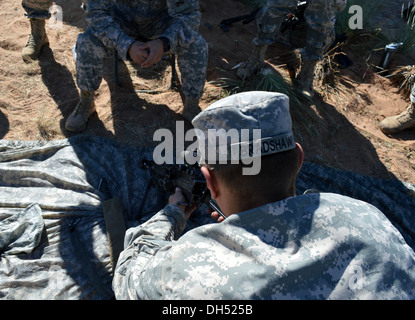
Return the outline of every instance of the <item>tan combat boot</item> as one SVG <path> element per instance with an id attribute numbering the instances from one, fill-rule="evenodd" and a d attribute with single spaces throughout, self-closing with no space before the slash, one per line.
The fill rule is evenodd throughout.
<path id="1" fill-rule="evenodd" d="M 31 33 L 29 37 L 28 41 L 26 45 L 22 51 L 22 57 L 24 61 L 29 61 L 37 59 L 42 48 L 44 46 L 49 43 L 48 37 L 47 37 L 45 29 L 45 19 L 30 19 Z"/>
<path id="2" fill-rule="evenodd" d="M 251 55 L 246 62 L 245 62 L 238 68 L 237 73 L 238 77 L 239 77 L 244 80 L 249 78 L 259 71 L 264 62 L 265 56 L 266 51 L 268 46 L 266 45 L 262 45 L 258 46 L 255 46 L 255 47 Z"/>
<path id="3" fill-rule="evenodd" d="M 79 132 L 85 129 L 89 117 L 95 112 L 96 112 L 94 100 L 94 91 L 82 91 L 81 89 L 80 100 L 74 110 L 68 118 L 65 125 L 66 130 L 73 132 Z"/>
<path id="4" fill-rule="evenodd" d="M 412 128 L 415 128 L 415 104 L 411 103 L 407 108 L 407 109 L 400 114 L 396 116 L 387 117 L 382 121 L 380 123 L 380 128 L 383 132 L 388 134 L 401 132 L 401 131 Z"/>
<path id="5" fill-rule="evenodd" d="M 298 87 L 305 96 L 312 98 L 314 95 L 313 80 L 314 82 L 314 72 L 317 61 L 315 60 L 304 60 L 303 64 L 300 71 L 297 76 L 296 82 L 297 82 Z"/>
<path id="6" fill-rule="evenodd" d="M 185 97 L 184 106 L 182 113 L 182 116 L 187 120 L 190 122 L 192 121 L 195 116 L 201 112 L 201 109 L 199 105 L 199 99 L 194 98 L 190 97 Z"/>

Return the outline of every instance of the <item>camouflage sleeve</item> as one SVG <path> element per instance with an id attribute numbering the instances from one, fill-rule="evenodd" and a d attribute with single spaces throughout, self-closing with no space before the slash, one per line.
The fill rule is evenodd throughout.
<path id="1" fill-rule="evenodd" d="M 166 0 L 169 14 L 173 18 L 172 22 L 162 35 L 163 36 L 169 39 L 171 50 L 174 52 L 178 45 L 182 46 L 193 42 L 198 35 L 198 29 L 200 24 L 201 14 L 199 8 L 199 0 Z"/>
<path id="2" fill-rule="evenodd" d="M 114 4 L 114 0 L 88 0 L 87 3 L 86 20 L 94 35 L 101 40 L 104 45 L 109 48 L 116 48 L 121 58 L 127 61 L 127 55 L 129 47 L 134 41 L 134 39 L 127 35 L 113 18 Z"/>
<path id="3" fill-rule="evenodd" d="M 157 289 L 153 286 L 145 289 L 140 287 L 141 276 L 147 268 L 156 254 L 161 250 L 167 251 L 171 247 L 171 243 L 178 238 L 185 228 L 186 224 L 185 214 L 177 205 L 168 205 L 147 221 L 141 225 L 127 230 L 124 242 L 124 251 L 121 252 L 114 274 L 113 287 L 116 299 L 153 299 Z M 153 275 L 157 280 L 161 277 Z"/>

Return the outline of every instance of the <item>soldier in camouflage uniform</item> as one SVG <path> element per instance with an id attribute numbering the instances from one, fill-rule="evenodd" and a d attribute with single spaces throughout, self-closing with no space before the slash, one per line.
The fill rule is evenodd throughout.
<path id="1" fill-rule="evenodd" d="M 28 41 L 22 51 L 22 57 L 25 61 L 29 61 L 33 60 L 37 58 L 43 46 L 49 43 L 49 41 L 45 31 L 45 20 L 50 18 L 49 8 L 52 6 L 53 2 L 50 0 L 23 0 L 22 5 L 25 10 L 27 18 L 29 18 L 31 29 L 31 33 L 29 37 Z"/>
<path id="2" fill-rule="evenodd" d="M 297 82 L 299 87 L 306 96 L 314 96 L 313 84 L 315 64 L 320 60 L 325 52 L 333 42 L 335 38 L 335 33 L 334 28 L 336 12 L 342 11 L 346 6 L 348 0 L 309 0 L 304 15 L 308 27 L 305 47 L 301 50 L 301 55 L 303 63 L 301 70 L 297 76 Z M 297 3 L 297 1 L 291 0 L 268 0 L 266 5 L 261 10 L 256 18 L 257 30 L 257 34 L 253 41 L 255 46 L 253 52 L 247 61 L 238 69 L 237 74 L 242 78 L 246 78 L 250 77 L 259 70 L 264 60 L 267 47 L 272 44 L 281 24 L 287 15 Z"/>
<path id="3" fill-rule="evenodd" d="M 302 164 L 303 154 L 301 146 L 294 140 L 287 96 L 278 93 L 262 92 L 246 92 L 231 96 L 214 103 L 193 119 L 193 126 L 200 130 L 198 137 L 199 146 L 206 145 L 202 134 L 214 129 L 236 129 L 240 134 L 243 129 L 261 129 L 261 169 L 259 175 L 242 175 L 242 164 L 216 164 L 206 160 L 202 153 L 200 165 L 209 189 L 227 218 L 218 223 L 203 225 L 181 235 L 193 210 L 183 205 L 184 199 L 180 189 L 170 196 L 168 205 L 142 225 L 127 230 L 124 250 L 120 255 L 113 279 L 113 288 L 117 299 L 415 299 L 415 253 L 405 242 L 401 234 L 377 208 L 365 202 L 337 194 L 308 192 L 295 196 L 295 181 Z M 241 134 L 241 146 L 251 142 Z"/>
<path id="4" fill-rule="evenodd" d="M 404 130 L 415 128 L 415 81 L 414 81 L 410 95 L 410 104 L 405 111 L 398 115 L 385 118 L 385 119 L 380 122 L 380 128 L 383 132 L 387 134 L 391 134 L 398 133 Z"/>
<path id="5" fill-rule="evenodd" d="M 148 1 L 142 0 L 130 1 L 92 0 L 86 2 L 86 17 L 88 24 L 87 30 L 79 35 L 76 46 L 76 72 L 77 84 L 81 91 L 81 97 L 80 101 L 66 123 L 66 130 L 75 132 L 83 130 L 90 115 L 95 112 L 94 93 L 99 87 L 103 76 L 103 58 L 115 49 L 123 60 L 130 59 L 144 68 L 152 66 L 161 60 L 163 53 L 169 51 L 176 54 L 178 58 L 178 64 L 182 78 L 183 91 L 185 98 L 183 116 L 191 119 L 196 114 L 200 111 L 198 103 L 203 93 L 206 76 L 207 58 L 207 43 L 198 32 L 201 15 L 198 0 L 164 0 Z"/>

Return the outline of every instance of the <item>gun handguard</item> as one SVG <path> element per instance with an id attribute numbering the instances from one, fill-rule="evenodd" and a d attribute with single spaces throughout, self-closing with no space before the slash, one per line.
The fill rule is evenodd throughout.
<path id="1" fill-rule="evenodd" d="M 176 187 L 179 187 L 182 191 L 184 196 L 188 202 L 188 205 L 195 204 L 199 206 L 203 203 L 209 205 L 212 209 L 216 211 L 224 218 L 227 218 L 220 209 L 216 202 L 211 197 L 209 189 L 207 187 L 205 178 L 197 165 L 181 164 L 163 164 L 159 165 L 154 162 L 155 161 L 142 159 L 141 168 L 150 170 L 150 172 L 154 185 L 156 185 L 166 192 L 170 193 L 174 193 Z"/>

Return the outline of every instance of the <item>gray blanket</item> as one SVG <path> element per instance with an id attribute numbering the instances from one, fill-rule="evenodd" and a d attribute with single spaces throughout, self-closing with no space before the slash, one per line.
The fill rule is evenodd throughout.
<path id="1" fill-rule="evenodd" d="M 151 150 L 121 145 L 101 138 L 82 135 L 63 140 L 46 142 L 29 142 L 0 140 L 0 299 L 113 299 L 113 293 L 111 288 L 112 270 L 102 203 L 106 198 L 118 198 L 121 203 L 125 223 L 127 228 L 143 222 L 158 210 L 157 189 L 152 187 L 145 198 L 146 188 L 150 179 L 150 173 L 139 166 L 141 159 L 152 159 Z M 325 192 L 334 192 L 366 201 L 378 207 L 400 231 L 409 245 L 415 249 L 415 186 L 396 180 L 380 180 L 305 162 L 297 181 L 297 193 L 302 193 L 310 188 Z M 189 223 L 188 229 L 206 223 L 213 223 L 203 206 Z M 101 188 L 103 180 L 107 183 L 107 188 Z"/>

